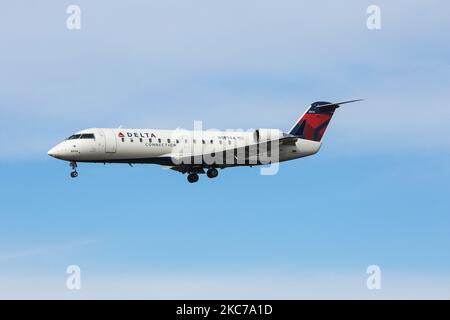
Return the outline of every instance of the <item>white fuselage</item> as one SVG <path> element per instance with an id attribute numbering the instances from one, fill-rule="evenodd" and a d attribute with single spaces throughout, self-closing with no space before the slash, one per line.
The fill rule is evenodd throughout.
<path id="1" fill-rule="evenodd" d="M 184 157 L 199 156 L 223 151 L 234 150 L 257 144 L 254 132 L 204 131 L 172 130 L 142 129 L 126 129 L 94 128 L 80 131 L 57 145 L 47 153 L 53 157 L 63 160 L 75 162 L 134 163 L 152 163 L 173 166 L 177 163 L 174 159 L 180 159 Z M 292 144 L 280 144 L 277 148 L 278 158 L 271 162 L 280 162 L 308 156 L 316 153 L 320 148 L 322 142 L 298 139 Z M 237 165 L 251 165 L 247 163 L 241 164 L 234 164 L 225 163 L 222 167 Z"/>

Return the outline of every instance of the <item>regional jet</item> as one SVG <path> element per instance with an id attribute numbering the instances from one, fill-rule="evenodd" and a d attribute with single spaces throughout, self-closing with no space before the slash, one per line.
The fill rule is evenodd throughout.
<path id="1" fill-rule="evenodd" d="M 246 132 L 238 131 L 169 130 L 150 129 L 98 128 L 86 129 L 72 135 L 48 151 L 48 155 L 58 159 L 70 162 L 72 179 L 78 176 L 77 163 L 123 163 L 131 165 L 137 164 L 156 164 L 164 166 L 187 175 L 187 180 L 191 183 L 197 182 L 200 174 L 205 174 L 210 178 L 218 177 L 218 169 L 240 166 L 251 166 L 271 164 L 292 160 L 316 154 L 320 150 L 322 138 L 336 109 L 345 104 L 360 101 L 360 99 L 335 103 L 321 101 L 312 103 L 305 112 L 294 124 L 288 134 L 278 129 L 257 129 Z"/>

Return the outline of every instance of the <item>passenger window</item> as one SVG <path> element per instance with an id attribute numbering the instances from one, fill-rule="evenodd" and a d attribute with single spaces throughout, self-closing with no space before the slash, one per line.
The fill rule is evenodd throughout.
<path id="1" fill-rule="evenodd" d="M 222 144 L 222 140 L 219 140 L 219 144 Z"/>
<path id="2" fill-rule="evenodd" d="M 202 140 L 202 143 L 205 144 L 205 140 Z"/>
<path id="3" fill-rule="evenodd" d="M 228 144 L 231 145 L 231 140 L 228 140 Z"/>
<path id="4" fill-rule="evenodd" d="M 185 142 L 186 145 L 188 142 L 188 140 L 187 139 L 184 140 Z"/>
<path id="5" fill-rule="evenodd" d="M 121 142 L 125 142 L 125 138 L 120 139 L 123 141 Z"/>
<path id="6" fill-rule="evenodd" d="M 178 138 L 176 141 L 176 144 L 180 143 L 179 142 Z"/>
<path id="7" fill-rule="evenodd" d="M 170 143 L 172 141 L 169 139 L 167 139 L 167 143 Z"/>
<path id="8" fill-rule="evenodd" d="M 133 139 L 129 139 L 131 140 L 129 141 L 133 143 L 134 140 Z"/>
<path id="9" fill-rule="evenodd" d="M 149 137 L 149 142 L 152 143 L 152 139 L 150 138 Z"/>
<path id="10" fill-rule="evenodd" d="M 161 139 L 159 137 L 158 142 L 159 143 L 161 143 Z"/>
<path id="11" fill-rule="evenodd" d="M 210 140 L 210 143 L 213 144 L 213 140 Z"/>
<path id="12" fill-rule="evenodd" d="M 140 140 L 141 144 L 143 141 L 143 139 L 141 137 Z"/>
<path id="13" fill-rule="evenodd" d="M 196 139 L 193 139 L 193 143 L 195 144 L 196 143 Z"/>

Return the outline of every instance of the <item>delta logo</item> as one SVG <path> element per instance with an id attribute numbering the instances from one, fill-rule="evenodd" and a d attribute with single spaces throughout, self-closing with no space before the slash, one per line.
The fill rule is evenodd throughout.
<path id="1" fill-rule="evenodd" d="M 155 134 L 151 133 L 147 133 L 136 132 L 130 133 L 132 132 L 126 132 L 126 136 L 130 138 L 134 137 L 139 138 L 156 138 Z M 119 138 L 124 138 L 125 136 L 125 134 L 121 132 L 119 132 L 118 135 Z"/>

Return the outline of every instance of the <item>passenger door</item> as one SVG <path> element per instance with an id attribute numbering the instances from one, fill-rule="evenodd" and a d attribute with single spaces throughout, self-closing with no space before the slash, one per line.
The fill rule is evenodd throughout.
<path id="1" fill-rule="evenodd" d="M 103 129 L 103 131 L 105 138 L 105 152 L 108 153 L 115 153 L 117 150 L 117 143 L 116 136 L 114 130 L 110 129 Z"/>

